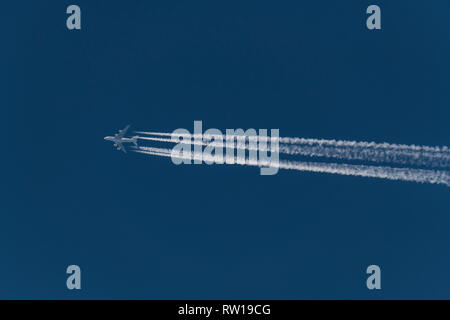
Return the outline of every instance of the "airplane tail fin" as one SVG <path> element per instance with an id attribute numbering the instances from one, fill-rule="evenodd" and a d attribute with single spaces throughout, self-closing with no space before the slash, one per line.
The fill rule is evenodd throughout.
<path id="1" fill-rule="evenodd" d="M 134 145 L 134 146 L 138 147 L 137 141 L 138 137 L 138 136 L 134 136 L 132 137 L 132 141 Z"/>

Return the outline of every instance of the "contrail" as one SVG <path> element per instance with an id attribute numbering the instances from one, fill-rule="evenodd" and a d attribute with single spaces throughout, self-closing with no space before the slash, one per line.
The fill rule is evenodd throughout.
<path id="1" fill-rule="evenodd" d="M 304 171 L 345 175 L 367 177 L 388 179 L 391 180 L 410 181 L 422 183 L 442 184 L 450 187 L 450 173 L 445 171 L 407 168 L 396 168 L 380 166 L 357 165 L 333 163 L 326 163 L 291 161 L 279 161 L 279 163 L 273 163 L 268 161 L 245 159 L 236 159 L 235 163 L 243 165 L 266 167 L 277 167 L 283 169 Z M 142 146 L 132 151 L 145 154 L 183 159 L 208 161 L 215 162 L 216 158 L 213 156 L 200 153 L 186 152 L 182 154 L 172 153 L 172 149 L 143 147 Z"/>
<path id="2" fill-rule="evenodd" d="M 341 147 L 358 147 L 379 148 L 403 150 L 426 151 L 430 152 L 445 153 L 450 156 L 450 148 L 446 146 L 439 147 L 437 146 L 432 147 L 428 146 L 410 145 L 385 143 L 349 141 L 347 140 L 321 139 L 316 139 L 292 137 L 279 137 L 278 139 L 279 143 L 294 144 L 319 145 Z M 139 134 L 171 137 L 172 133 L 138 131 L 134 131 Z M 180 136 L 196 138 L 206 137 L 211 138 L 215 135 L 202 134 L 198 135 L 194 134 L 176 134 Z M 249 139 L 255 139 L 270 140 L 270 137 L 266 137 L 254 136 Z M 238 137 L 236 134 L 232 138 Z"/>
<path id="3" fill-rule="evenodd" d="M 325 147 L 320 145 L 312 146 L 286 145 L 280 145 L 278 152 L 293 155 L 300 155 L 312 157 L 322 157 L 339 159 L 344 160 L 356 160 L 383 163 L 391 163 L 412 166 L 419 166 L 439 168 L 443 168 L 450 167 L 450 156 L 443 153 L 392 149 L 373 148 L 365 147 L 333 147 L 335 146 Z"/>
<path id="4" fill-rule="evenodd" d="M 302 144 L 300 143 L 291 144 L 283 143 L 279 146 L 279 152 L 284 154 L 332 158 L 344 160 L 356 160 L 373 162 L 378 163 L 392 163 L 404 165 L 440 168 L 450 167 L 450 154 L 445 151 L 448 147 L 438 148 L 444 151 L 436 151 L 432 147 L 420 146 L 422 147 L 390 144 L 375 144 L 372 142 L 360 142 L 325 140 L 311 139 L 291 138 L 279 138 L 280 141 L 287 139 L 307 140 L 311 142 Z M 257 145 L 253 146 L 242 141 L 238 140 L 236 145 L 233 144 L 233 148 L 242 149 L 267 151 L 270 148 L 266 145 Z M 139 136 L 138 139 L 174 143 L 179 142 L 166 138 L 159 138 L 170 136 L 172 134 L 164 133 L 151 133 L 161 137 L 151 137 Z M 183 144 L 203 145 L 204 146 L 209 145 L 213 147 L 226 147 L 226 144 L 221 142 L 204 142 L 203 140 L 197 139 L 198 140 L 182 141 Z M 320 141 L 321 143 L 313 143 L 310 140 Z M 151 134 L 148 132 L 136 132 L 142 134 Z M 429 151 L 430 147 L 435 151 Z M 206 135 L 210 139 L 212 136 Z M 330 141 L 335 141 L 335 143 L 330 143 Z M 325 144 L 321 142 L 327 141 Z"/>

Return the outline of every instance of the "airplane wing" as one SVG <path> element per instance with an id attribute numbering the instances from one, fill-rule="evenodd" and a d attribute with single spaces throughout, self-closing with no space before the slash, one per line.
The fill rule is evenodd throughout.
<path id="1" fill-rule="evenodd" d="M 116 138 L 123 138 L 123 137 L 126 133 L 128 129 L 130 126 L 131 125 L 127 125 L 123 130 L 119 130 L 119 132 L 120 133 L 116 134 Z"/>
<path id="2" fill-rule="evenodd" d="M 117 150 L 121 150 L 125 153 L 127 153 L 122 143 L 121 142 L 117 142 Z"/>

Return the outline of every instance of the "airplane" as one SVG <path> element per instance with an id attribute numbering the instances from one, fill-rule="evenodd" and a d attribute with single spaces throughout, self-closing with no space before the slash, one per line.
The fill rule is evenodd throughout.
<path id="1" fill-rule="evenodd" d="M 119 130 L 119 133 L 118 133 L 113 136 L 108 136 L 104 137 L 104 140 L 110 141 L 114 142 L 114 146 L 117 147 L 117 150 L 121 150 L 125 153 L 127 153 L 123 145 L 123 143 L 133 143 L 137 148 L 137 142 L 138 136 L 134 136 L 131 138 L 125 138 L 124 136 L 130 126 L 131 125 L 127 125 L 123 130 Z"/>

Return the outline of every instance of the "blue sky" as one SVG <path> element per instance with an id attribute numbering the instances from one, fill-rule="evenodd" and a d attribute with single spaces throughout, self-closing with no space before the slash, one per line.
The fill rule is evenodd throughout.
<path id="1" fill-rule="evenodd" d="M 449 188 L 440 186 L 311 173 L 280 171 L 276 176 L 260 176 L 257 168 L 212 165 L 174 166 L 170 159 L 118 152 L 102 138 L 131 123 L 132 129 L 170 132 L 178 127 L 193 130 L 193 120 L 202 120 L 204 128 L 280 128 L 280 135 L 428 145 L 449 145 L 449 100 L 450 48 L 447 15 L 450 9 L 449 1 L 297 1 L 293 2 L 253 1 L 39 1 L 14 1 L 2 5 L 1 18 L 0 131 L 2 138 L 0 222 L 0 298 L 63 299 L 127 298 L 138 299 L 212 299 L 217 298 L 296 299 L 449 298 L 450 243 Z M 82 9 L 82 30 L 69 32 L 66 27 L 66 6 L 77 3 Z M 377 3 L 382 9 L 382 30 L 370 31 L 365 28 L 366 7 Z M 67 291 L 65 270 L 72 263 L 82 267 L 82 291 Z M 380 265 L 382 272 L 382 291 L 367 291 L 365 269 L 372 264 Z"/>

